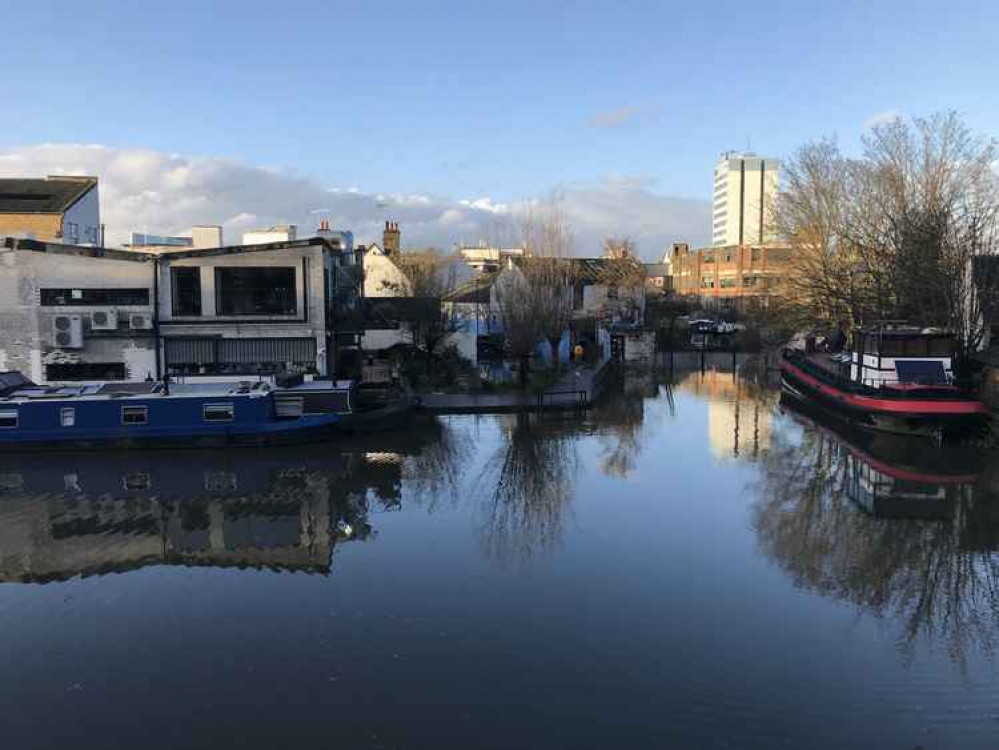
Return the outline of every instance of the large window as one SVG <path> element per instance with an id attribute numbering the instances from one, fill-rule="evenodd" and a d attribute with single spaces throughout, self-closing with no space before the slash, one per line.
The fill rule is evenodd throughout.
<path id="1" fill-rule="evenodd" d="M 176 316 L 200 316 L 202 312 L 200 267 L 172 267 L 171 272 L 172 313 Z"/>
<path id="2" fill-rule="evenodd" d="M 99 362 L 97 363 L 69 363 L 47 364 L 45 368 L 46 380 L 55 382 L 70 381 L 124 381 L 126 377 L 125 365 L 121 363 L 109 362 Z"/>
<path id="3" fill-rule="evenodd" d="M 297 310 L 295 271 L 294 267 L 215 267 L 217 314 L 221 316 L 266 315 L 294 315 Z"/>
<path id="4" fill-rule="evenodd" d="M 91 289 L 55 288 L 42 288 L 40 292 L 40 302 L 42 306 L 148 306 L 150 302 L 150 293 L 148 288 L 95 288 Z"/>

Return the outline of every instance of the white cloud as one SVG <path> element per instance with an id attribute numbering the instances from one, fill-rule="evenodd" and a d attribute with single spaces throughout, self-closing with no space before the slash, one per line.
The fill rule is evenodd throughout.
<path id="1" fill-rule="evenodd" d="M 639 113 L 639 108 L 635 106 L 622 106 L 615 109 L 596 113 L 589 121 L 590 127 L 607 129 L 622 127 L 633 122 Z"/>
<path id="2" fill-rule="evenodd" d="M 435 246 L 448 249 L 458 242 L 509 241 L 515 239 L 517 204 L 497 202 L 488 196 L 462 200 L 423 194 L 369 193 L 357 187 L 327 187 L 312 178 L 217 157 L 187 156 L 142 149 L 123 149 L 99 145 L 53 144 L 0 150 L 0 176 L 40 176 L 48 174 L 89 174 L 99 176 L 103 219 L 107 226 L 107 243 L 112 246 L 126 242 L 130 231 L 183 235 L 195 224 L 223 224 L 227 242 L 237 243 L 247 228 L 281 222 L 294 222 L 306 233 L 316 222 L 315 209 L 328 209 L 333 226 L 351 230 L 360 244 L 379 240 L 385 219 L 399 222 L 405 247 Z M 655 258 L 669 242 L 681 239 L 697 244 L 706 241 L 710 220 L 709 202 L 666 197 L 651 191 L 649 178 L 614 175 L 598 183 L 564 187 L 565 211 L 571 222 L 578 254 L 597 254 L 603 235 L 628 233 L 637 241 L 644 257 Z"/>
<path id="3" fill-rule="evenodd" d="M 903 116 L 898 110 L 886 110 L 881 112 L 876 113 L 864 121 L 864 129 L 872 129 L 881 125 L 887 124 Z"/>

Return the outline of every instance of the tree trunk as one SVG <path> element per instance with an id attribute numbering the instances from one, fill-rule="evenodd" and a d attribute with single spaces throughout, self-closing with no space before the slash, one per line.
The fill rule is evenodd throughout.
<path id="1" fill-rule="evenodd" d="M 520 387 L 526 389 L 528 384 L 529 362 L 530 358 L 528 354 L 521 355 L 520 368 Z"/>

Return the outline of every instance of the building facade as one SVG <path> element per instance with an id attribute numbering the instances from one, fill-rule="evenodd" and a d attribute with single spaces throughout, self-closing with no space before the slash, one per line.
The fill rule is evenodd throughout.
<path id="1" fill-rule="evenodd" d="M 94 380 L 140 380 L 157 375 L 156 337 L 153 317 L 156 267 L 151 256 L 123 251 L 40 242 L 33 240 L 8 238 L 0 243 L 0 370 L 18 370 L 36 382 Z"/>
<path id="2" fill-rule="evenodd" d="M 344 351 L 359 347 L 361 331 L 343 321 L 357 320 L 363 294 L 359 264 L 349 233 L 338 233 L 339 239 L 317 238 L 283 243 L 145 253 L 7 238 L 0 246 L 0 370 L 19 370 L 36 382 L 157 379 L 161 377 L 261 377 L 286 372 L 310 372 L 325 376 L 336 374 Z"/>
<path id="3" fill-rule="evenodd" d="M 770 243 L 774 239 L 770 229 L 772 205 L 778 191 L 779 163 L 777 159 L 761 157 L 751 153 L 724 152 L 716 165 L 714 173 L 712 244 L 717 247 L 741 245 L 760 245 Z"/>
<path id="4" fill-rule="evenodd" d="M 98 181 L 96 177 L 51 176 L 44 178 L 22 178 L 0 179 L 0 237 L 6 236 L 77 245 L 98 245 L 102 244 Z"/>
<path id="5" fill-rule="evenodd" d="M 779 291 L 790 270 L 791 249 L 784 246 L 724 246 L 692 250 L 686 245 L 678 243 L 672 247 L 670 263 L 673 291 L 680 296 L 696 296 L 705 301 L 729 305 L 740 303 L 762 302 Z"/>

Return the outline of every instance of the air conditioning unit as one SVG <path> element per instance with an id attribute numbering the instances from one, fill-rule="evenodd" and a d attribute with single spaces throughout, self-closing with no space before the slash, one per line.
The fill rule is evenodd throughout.
<path id="1" fill-rule="evenodd" d="M 83 332 L 83 323 L 81 315 L 57 315 L 53 321 L 54 335 L 53 339 L 55 347 L 66 349 L 79 349 L 84 347 Z"/>
<path id="2" fill-rule="evenodd" d="M 91 329 L 95 331 L 112 331 L 117 330 L 118 324 L 118 315 L 116 310 L 112 308 L 101 308 L 91 312 Z"/>
<path id="3" fill-rule="evenodd" d="M 149 330 L 153 328 L 153 320 L 151 315 L 147 313 L 132 313 L 129 317 L 129 327 L 133 330 Z"/>

